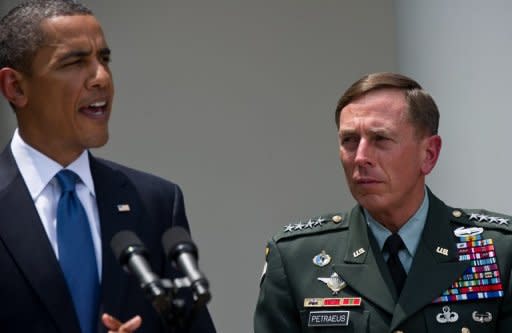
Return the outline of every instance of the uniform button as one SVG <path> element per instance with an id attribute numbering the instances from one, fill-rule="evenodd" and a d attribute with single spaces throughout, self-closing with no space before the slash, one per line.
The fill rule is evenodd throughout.
<path id="1" fill-rule="evenodd" d="M 336 215 L 332 217 L 332 221 L 335 223 L 338 223 L 342 221 L 343 219 L 343 217 L 339 215 Z"/>
<path id="2" fill-rule="evenodd" d="M 393 332 L 395 333 L 404 333 L 404 332 L 400 330 L 396 330 L 396 331 Z"/>
<path id="3" fill-rule="evenodd" d="M 462 333 L 470 333 L 470 329 L 466 327 L 462 327 L 461 332 Z"/>

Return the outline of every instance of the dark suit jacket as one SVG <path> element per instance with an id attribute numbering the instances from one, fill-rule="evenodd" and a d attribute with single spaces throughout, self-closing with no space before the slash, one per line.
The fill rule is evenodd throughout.
<path id="1" fill-rule="evenodd" d="M 512 257 L 512 226 L 505 224 L 494 223 L 489 219 L 480 221 L 470 218 L 472 212 L 468 210 L 454 209 L 447 206 L 429 191 L 429 209 L 426 223 L 401 295 L 397 296 L 389 271 L 373 236 L 369 231 L 359 206 L 348 213 L 331 214 L 324 217 L 325 221 L 321 226 L 292 228 L 293 230 L 277 234 L 269 244 L 267 259 L 268 268 L 262 282 L 254 319 L 255 333 L 308 332 L 357 332 L 374 333 L 397 332 L 464 332 L 512 332 L 512 284 L 511 279 Z M 493 239 L 504 293 L 503 298 L 497 298 L 441 303 L 432 303 L 453 284 L 470 265 L 469 261 L 459 261 L 454 230 L 460 227 L 483 227 L 483 239 Z M 347 326 L 329 327 L 309 327 L 311 312 L 337 310 L 349 312 Z M 304 303 L 307 298 L 329 298 L 333 297 L 360 297 L 362 302 L 359 306 L 339 307 L 312 307 L 313 302 Z M 347 285 L 336 295 L 318 277 L 330 277 L 335 271 Z M 330 263 L 322 267 L 313 264 L 312 259 L 323 250 L 332 257 Z M 457 320 L 449 322 L 438 321 L 437 315 L 457 313 Z M 481 210 L 480 214 L 509 219 L 510 217 Z M 485 316 L 486 321 L 478 322 L 478 315 Z"/>
<path id="2" fill-rule="evenodd" d="M 47 333 L 70 333 L 79 332 L 79 323 L 74 311 L 72 301 L 59 265 L 27 188 L 14 160 L 11 150 L 8 146 L 0 156 L 0 333 L 36 332 Z M 161 246 L 161 234 L 173 225 L 188 228 L 182 195 L 178 186 L 160 178 L 90 156 L 90 167 L 95 187 L 101 228 L 102 250 L 102 280 L 101 313 L 106 312 L 124 321 L 137 314 L 142 316 L 143 322 L 140 332 L 163 332 L 159 318 L 144 295 L 135 278 L 122 270 L 110 247 L 111 238 L 121 230 L 133 230 L 149 250 L 151 267 L 162 277 L 175 277 L 178 273 L 166 262 Z M 215 332 L 208 310 L 204 309 L 197 317 L 190 332 Z M 127 204 L 131 207 L 129 212 L 118 212 L 118 204 Z M 107 332 L 99 321 L 98 332 Z"/>

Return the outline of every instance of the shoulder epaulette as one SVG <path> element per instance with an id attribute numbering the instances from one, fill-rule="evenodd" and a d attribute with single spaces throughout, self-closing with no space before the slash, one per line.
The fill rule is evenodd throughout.
<path id="1" fill-rule="evenodd" d="M 452 219 L 454 222 L 466 225 L 473 226 L 481 227 L 485 229 L 493 229 L 504 230 L 512 233 L 512 217 L 507 215 L 486 210 L 482 209 L 454 209 L 452 212 Z"/>
<path id="2" fill-rule="evenodd" d="M 285 238 L 313 234 L 339 228 L 344 228 L 348 227 L 348 214 L 344 213 L 336 213 L 332 214 L 328 214 L 313 218 L 306 219 L 305 221 L 300 220 L 295 223 L 291 223 L 284 226 L 281 232 L 277 233 L 274 237 L 275 241 Z"/>

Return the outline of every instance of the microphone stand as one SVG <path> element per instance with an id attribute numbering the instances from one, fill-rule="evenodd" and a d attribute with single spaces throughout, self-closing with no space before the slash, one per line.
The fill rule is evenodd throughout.
<path id="1" fill-rule="evenodd" d="M 191 323 L 194 319 L 198 310 L 208 302 L 211 297 L 209 293 L 199 296 L 193 295 L 194 303 L 191 308 L 187 311 L 187 303 L 184 298 L 178 296 L 181 290 L 189 289 L 191 286 L 190 280 L 186 277 L 182 278 L 168 279 L 160 279 L 156 282 L 160 290 L 165 290 L 165 293 L 160 293 L 156 298 L 154 293 L 148 294 L 148 290 L 153 287 L 149 285 L 145 288 L 148 295 L 152 295 L 152 305 L 159 315 L 167 332 L 189 332 Z"/>

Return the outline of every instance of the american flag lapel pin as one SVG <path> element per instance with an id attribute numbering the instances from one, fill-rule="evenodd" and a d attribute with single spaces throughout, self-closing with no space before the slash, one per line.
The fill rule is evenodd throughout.
<path id="1" fill-rule="evenodd" d="M 131 210 L 129 204 L 118 204 L 117 207 L 118 212 L 129 212 Z"/>

